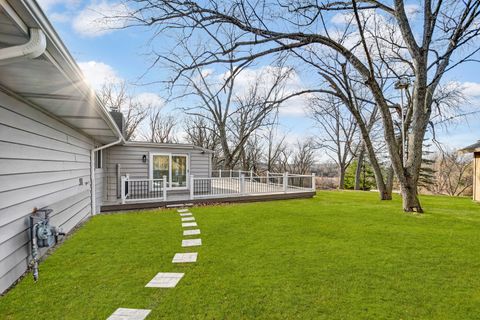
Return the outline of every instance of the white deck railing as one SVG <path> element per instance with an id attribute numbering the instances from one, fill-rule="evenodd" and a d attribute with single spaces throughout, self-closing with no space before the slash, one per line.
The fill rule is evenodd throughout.
<path id="1" fill-rule="evenodd" d="M 167 177 L 165 176 L 161 179 L 133 179 L 126 176 L 121 176 L 121 194 L 122 204 L 125 204 L 126 202 L 139 201 L 155 200 L 160 201 L 167 201 Z"/>
<path id="2" fill-rule="evenodd" d="M 263 176 L 253 175 L 250 171 L 248 176 L 240 172 L 240 177 L 211 177 L 207 178 L 190 176 L 190 199 L 214 197 L 223 197 L 242 196 L 268 194 L 288 193 L 305 191 L 310 192 L 315 190 L 315 175 L 298 175 L 286 173 L 280 174 L 271 174 Z"/>
<path id="3" fill-rule="evenodd" d="M 242 172 L 238 172 L 239 176 L 225 177 L 221 176 L 215 177 L 196 177 L 192 175 L 189 178 L 187 189 L 184 194 L 183 200 L 190 200 L 206 198 L 238 197 L 245 196 L 289 193 L 308 192 L 315 191 L 315 175 L 299 175 L 286 173 L 278 174 L 270 174 L 263 176 L 255 175 L 249 171 L 247 176 Z M 121 195 L 122 205 L 128 202 L 143 201 L 157 201 L 180 200 L 181 196 L 177 193 L 172 194 L 172 198 L 168 200 L 167 191 L 172 190 L 176 190 L 176 188 L 168 188 L 167 181 L 167 176 L 162 179 L 133 179 L 126 176 L 121 177 Z"/>

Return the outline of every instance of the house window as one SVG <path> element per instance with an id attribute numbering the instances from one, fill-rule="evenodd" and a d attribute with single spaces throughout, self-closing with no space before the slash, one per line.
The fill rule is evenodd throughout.
<path id="1" fill-rule="evenodd" d="M 99 150 L 95 152 L 95 168 L 97 169 L 101 169 L 102 167 L 103 151 L 104 150 Z"/>
<path id="2" fill-rule="evenodd" d="M 189 172 L 188 163 L 188 155 L 184 154 L 150 154 L 150 178 L 155 179 L 162 179 L 165 175 L 167 178 L 167 184 L 168 188 L 175 189 L 186 189 L 188 186 L 188 176 Z"/>

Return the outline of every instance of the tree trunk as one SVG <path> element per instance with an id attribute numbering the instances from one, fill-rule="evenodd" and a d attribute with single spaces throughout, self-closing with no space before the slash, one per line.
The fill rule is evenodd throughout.
<path id="1" fill-rule="evenodd" d="M 379 194 L 381 200 L 392 200 L 391 190 L 386 189 L 385 183 L 380 165 L 376 156 L 370 136 L 370 132 L 374 124 L 374 120 L 376 116 L 376 111 L 372 112 L 368 125 L 365 122 L 358 108 L 358 105 L 356 100 L 352 94 L 349 84 L 348 76 L 345 65 L 342 65 L 342 71 L 347 88 L 346 95 L 339 94 L 354 117 L 360 129 L 364 149 L 367 153 L 371 165 L 373 169 L 376 183 Z"/>
<path id="2" fill-rule="evenodd" d="M 387 178 L 386 185 L 387 191 L 390 195 L 390 200 L 391 198 L 392 191 L 393 189 L 394 175 L 394 171 L 392 166 L 390 165 L 387 170 Z"/>
<path id="3" fill-rule="evenodd" d="M 344 187 L 345 181 L 345 168 L 341 167 L 339 171 L 339 189 L 342 190 L 346 187 Z"/>
<path id="4" fill-rule="evenodd" d="M 413 183 L 409 183 L 401 186 L 402 201 L 403 205 L 403 210 L 406 212 L 412 212 L 423 213 L 423 209 L 421 208 L 418 196 L 416 185 Z M 410 186 L 414 186 L 413 188 Z"/>
<path id="5" fill-rule="evenodd" d="M 374 150 L 372 142 L 369 135 L 369 131 L 363 123 L 360 126 L 362 136 L 364 143 L 374 174 L 377 188 L 379 192 L 380 200 L 392 200 L 391 189 L 388 189 L 386 185 L 384 180 L 382 171 Z"/>
<path id="6" fill-rule="evenodd" d="M 365 149 L 363 144 L 359 153 L 357 161 L 357 165 L 355 175 L 355 179 L 354 190 L 360 190 L 360 184 L 362 169 L 362 167 L 364 160 Z"/>

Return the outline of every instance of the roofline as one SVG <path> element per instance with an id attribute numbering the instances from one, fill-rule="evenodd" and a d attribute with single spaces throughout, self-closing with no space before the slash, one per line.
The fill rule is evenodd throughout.
<path id="1" fill-rule="evenodd" d="M 214 153 L 214 151 L 212 150 L 200 147 L 193 144 L 179 143 L 160 143 L 141 141 L 127 141 L 123 144 L 127 146 L 138 147 L 151 147 L 166 148 L 183 149 L 187 149 L 200 150 L 207 153 Z"/>
<path id="2" fill-rule="evenodd" d="M 25 33 L 25 26 L 30 27 L 36 27 L 41 29 L 45 34 L 51 45 L 47 47 L 44 54 L 55 67 L 64 74 L 67 79 L 88 99 L 93 98 L 94 107 L 99 113 L 99 114 L 118 138 L 123 138 L 122 133 L 109 113 L 104 106 L 95 92 L 85 80 L 84 76 L 79 67 L 69 52 L 65 45 L 36 1 L 32 0 L 22 0 L 18 2 L 14 1 L 13 3 L 7 2 L 7 4 L 14 8 L 22 5 L 30 17 L 21 16 L 26 13 L 19 10 L 14 10 L 24 25 L 19 25 L 20 29 Z M 63 61 L 56 61 L 51 54 L 52 48 L 59 54 Z M 28 26 L 28 20 L 32 20 L 39 26 Z M 14 21 L 18 24 L 18 21 Z"/>
<path id="3" fill-rule="evenodd" d="M 480 147 L 473 148 L 467 147 L 466 148 L 460 149 L 457 151 L 464 153 L 469 153 L 480 152 Z"/>
<path id="4" fill-rule="evenodd" d="M 466 153 L 480 152 L 480 140 L 475 143 L 458 150 L 459 152 Z"/>

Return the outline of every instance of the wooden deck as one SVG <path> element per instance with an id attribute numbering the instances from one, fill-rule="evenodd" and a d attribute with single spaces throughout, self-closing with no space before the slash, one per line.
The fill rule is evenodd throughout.
<path id="1" fill-rule="evenodd" d="M 109 204 L 101 206 L 101 211 L 105 212 L 146 209 L 159 208 L 176 205 L 186 205 L 190 204 L 197 205 L 207 204 L 224 203 L 254 202 L 280 200 L 306 198 L 310 198 L 317 194 L 313 191 L 303 191 L 299 192 L 277 193 L 269 194 L 249 195 L 237 196 L 211 197 L 191 200 L 187 197 L 174 199 L 166 201 L 146 201 L 122 204 Z"/>

